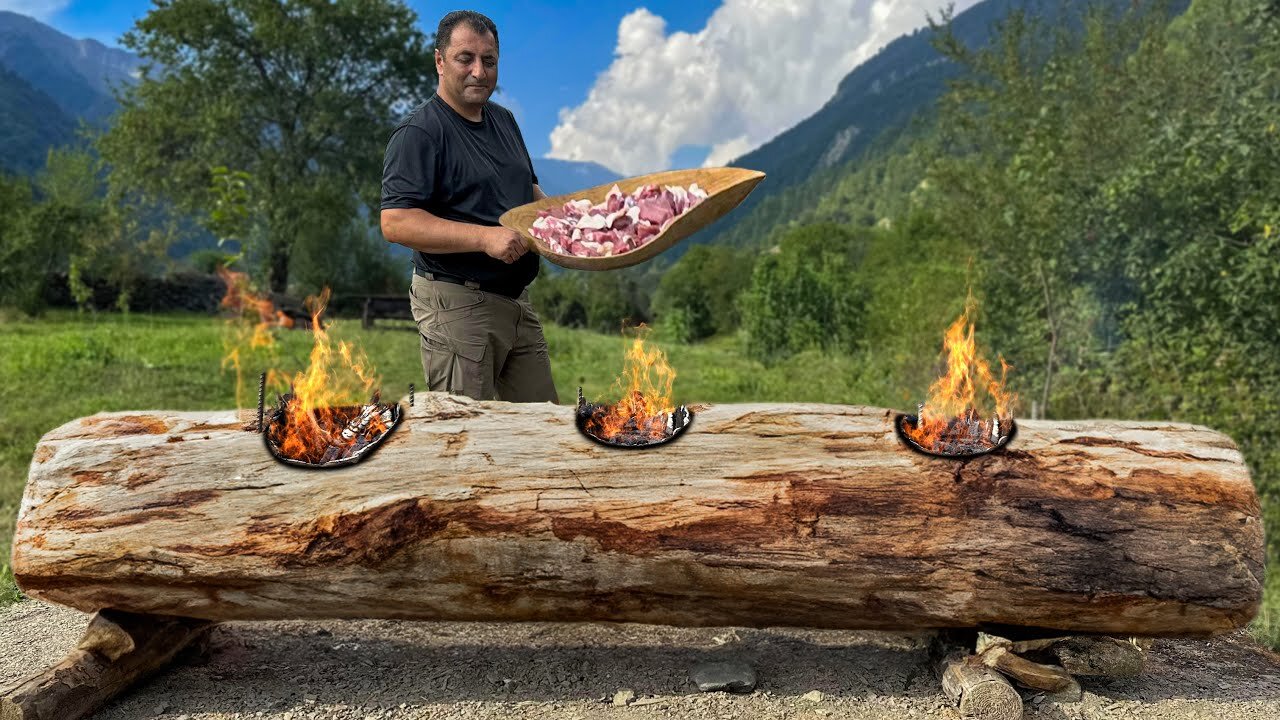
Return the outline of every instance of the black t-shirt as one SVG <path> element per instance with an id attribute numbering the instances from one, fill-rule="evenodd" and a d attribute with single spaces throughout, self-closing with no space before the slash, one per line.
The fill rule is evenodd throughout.
<path id="1" fill-rule="evenodd" d="M 538 182 L 522 136 L 511 111 L 491 101 L 484 106 L 481 121 L 473 122 L 460 115 L 435 94 L 401 121 L 390 138 L 384 161 L 381 208 L 419 208 L 444 219 L 486 226 L 498 226 L 498 219 L 506 210 L 534 201 L 532 184 Z M 539 270 L 538 254 L 529 252 L 510 265 L 481 252 L 447 253 L 414 252 L 414 265 L 425 272 L 446 274 L 479 282 L 482 288 L 515 294 L 532 282 Z"/>

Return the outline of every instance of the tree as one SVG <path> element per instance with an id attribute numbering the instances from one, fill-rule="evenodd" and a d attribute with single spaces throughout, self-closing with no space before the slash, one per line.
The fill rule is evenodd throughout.
<path id="1" fill-rule="evenodd" d="M 748 354 L 763 361 L 772 361 L 809 349 L 842 352 L 854 351 L 861 346 L 864 309 L 868 298 L 865 287 L 854 277 L 855 262 L 864 250 L 869 231 L 854 231 L 832 223 L 799 227 L 786 235 L 775 250 L 762 254 L 756 261 L 749 287 L 740 297 L 742 321 Z"/>
<path id="2" fill-rule="evenodd" d="M 745 252 L 722 245 L 695 245 L 661 277 L 654 302 L 655 315 L 672 339 L 681 342 L 701 340 L 720 332 L 726 332 L 738 327 L 737 297 L 750 282 L 751 263 Z M 667 329 L 667 325 L 675 325 L 675 329 Z"/>
<path id="3" fill-rule="evenodd" d="M 641 307 L 638 289 L 634 281 L 615 272 L 594 272 L 589 274 L 585 282 L 583 302 L 587 318 L 586 327 L 597 332 L 611 335 L 620 332 L 624 326 L 635 326 L 648 321 Z"/>
<path id="4" fill-rule="evenodd" d="M 1266 3 L 1215 0 L 1197 5 L 1170 30 L 1179 42 L 1166 60 L 1164 90 L 1170 102 L 1154 131 L 1135 143 L 1130 163 L 1104 186 L 1097 212 L 1119 265 L 1134 284 L 1137 299 L 1126 308 L 1123 325 L 1130 342 L 1117 360 L 1128 372 L 1124 388 L 1139 412 L 1179 417 L 1226 428 L 1254 459 L 1260 491 L 1271 494 L 1280 509 L 1280 355 L 1280 292 L 1280 180 L 1274 170 L 1280 158 L 1280 24 L 1268 16 Z"/>
<path id="5" fill-rule="evenodd" d="M 273 291 L 286 291 L 293 249 L 299 238 L 320 228 L 345 227 L 361 203 L 374 208 L 386 140 L 397 116 L 432 92 L 436 81 L 433 56 L 411 10 L 396 0 L 160 0 L 121 41 L 147 61 L 139 83 L 120 92 L 121 111 L 97 144 L 120 185 L 174 202 L 180 210 L 203 216 L 213 211 L 211 168 L 223 166 L 250 174 L 265 205 L 262 222 L 269 281 Z M 349 189 L 336 199 L 333 187 Z"/>
<path id="6" fill-rule="evenodd" d="M 170 217 L 134 197 L 116 194 L 103 182 L 105 171 L 101 160 L 81 146 L 49 150 L 45 167 L 36 177 L 36 186 L 41 202 L 36 211 L 45 218 L 34 241 L 54 245 L 53 253 L 65 256 L 65 267 L 57 267 L 56 272 L 66 272 L 71 295 L 81 309 L 95 309 L 93 284 L 104 285 L 115 293 L 114 304 L 120 310 L 128 310 L 131 295 L 138 282 L 159 270 L 165 251 L 175 232 Z"/>
<path id="7" fill-rule="evenodd" d="M 141 216 L 142 207 L 126 198 L 111 196 L 104 185 L 102 163 L 83 147 L 49 148 L 45 166 L 37 172 L 33 182 L 0 179 L 0 303 L 16 306 L 31 314 L 42 309 L 45 289 L 53 278 L 66 277 L 71 296 L 82 309 L 92 308 L 96 296 L 95 285 L 113 290 L 117 307 L 127 310 L 131 291 L 140 279 L 156 270 L 167 238 L 163 229 L 152 219 Z"/>
<path id="8" fill-rule="evenodd" d="M 33 270 L 46 264 L 46 259 L 32 257 L 27 217 L 34 204 L 30 183 L 24 178 L 12 177 L 0 174 L 0 305 L 16 307 L 31 314 L 39 309 L 40 287 L 43 282 L 43 275 L 33 275 Z"/>
<path id="9" fill-rule="evenodd" d="M 587 315 L 584 303 L 585 286 L 580 273 L 562 272 L 558 273 L 550 272 L 544 268 L 529 289 L 531 300 L 542 320 L 566 327 L 585 327 L 587 323 Z"/>
<path id="10" fill-rule="evenodd" d="M 1038 397 L 1055 402 L 1055 416 L 1174 419 L 1211 425 L 1230 434 L 1248 458 L 1271 538 L 1280 526 L 1280 387 L 1280 181 L 1280 25 L 1274 0 L 1196 0 L 1185 13 L 1169 23 L 1160 8 L 1109 22 L 1097 13 L 1086 16 L 1079 40 L 1033 43 L 1043 33 L 1014 24 L 988 52 L 948 45 L 944 52 L 973 71 L 942 104 L 951 155 L 934 165 L 939 219 L 956 244 L 976 249 L 983 271 L 984 294 L 1001 349 L 1014 360 L 1043 356 Z M 1280 646 L 1280 623 L 1264 620 L 1260 631 L 1272 646 Z M 1280 562 L 1280 543 L 1270 542 L 1268 562 Z M 1280 584 L 1270 583 L 1266 604 L 1274 608 Z"/>

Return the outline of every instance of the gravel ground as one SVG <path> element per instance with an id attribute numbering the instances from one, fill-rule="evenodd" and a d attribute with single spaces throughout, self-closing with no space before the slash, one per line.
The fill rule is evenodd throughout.
<path id="1" fill-rule="evenodd" d="M 898 720 L 902 718 L 956 718 L 927 663 L 924 637 L 856 632 L 729 628 L 685 629 L 627 624 L 518 623 L 419 623 L 384 621 L 229 623 L 214 629 L 208 655 L 186 658 L 92 716 L 100 720 L 151 718 L 182 720 L 429 718 L 599 720 L 670 718 L 709 720 L 736 718 Z M 1024 691 L 1028 718 L 1062 719 L 1273 720 L 1280 718 L 1280 657 L 1256 646 L 1241 634 L 1206 641 L 1158 640 L 1144 676 L 1133 680 L 1087 683 L 1080 703 L 1061 704 Z M 77 643 L 88 617 L 79 612 L 28 600 L 0 611 L 0 687 L 56 662 Z M 693 666 L 717 660 L 741 660 L 753 665 L 760 682 L 751 694 L 700 693 L 688 678 Z M 613 698 L 621 689 L 635 692 L 632 705 L 615 708 Z"/>

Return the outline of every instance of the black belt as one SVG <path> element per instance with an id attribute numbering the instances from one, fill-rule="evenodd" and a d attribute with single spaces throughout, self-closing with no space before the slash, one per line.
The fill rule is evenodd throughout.
<path id="1" fill-rule="evenodd" d="M 518 299 L 524 288 L 514 291 L 496 286 L 483 285 L 475 281 L 459 277 L 437 273 L 426 272 L 415 266 L 414 273 L 428 280 L 442 281 L 488 292 L 502 295 L 511 299 Z"/>

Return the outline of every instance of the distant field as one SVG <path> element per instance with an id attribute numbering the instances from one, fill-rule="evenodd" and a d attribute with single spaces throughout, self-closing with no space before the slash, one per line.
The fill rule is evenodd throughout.
<path id="1" fill-rule="evenodd" d="M 221 368 L 225 327 L 221 320 L 201 315 L 80 315 L 54 312 L 39 320 L 0 322 L 0 547 L 0 606 L 18 598 L 8 565 L 15 518 L 34 446 L 42 434 L 72 419 L 102 411 L 145 409 L 201 410 L 233 408 L 236 404 L 235 375 Z M 769 368 L 743 357 L 733 337 L 690 346 L 660 343 L 677 373 L 673 392 L 677 402 L 813 401 L 909 408 L 915 404 L 912 392 L 928 386 L 924 377 L 902 377 L 867 362 L 809 353 Z M 621 366 L 624 347 L 621 337 L 550 326 L 545 329 L 552 356 L 553 373 L 562 404 L 573 404 L 579 384 L 590 399 L 607 395 Z M 411 382 L 423 387 L 417 337 L 410 324 L 363 331 L 357 321 L 340 321 L 331 329 L 335 338 L 357 343 L 372 362 L 388 397 L 401 397 Z M 1253 629 L 1260 640 L 1280 649 L 1280 575 L 1271 572 L 1264 607 Z M 281 332 L 274 367 L 291 373 L 304 367 L 312 342 L 309 332 Z M 256 369 L 266 367 L 266 355 L 246 359 L 244 406 L 256 403 Z M 883 362 L 898 363 L 902 358 L 886 357 Z"/>

